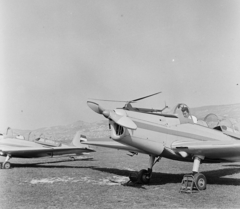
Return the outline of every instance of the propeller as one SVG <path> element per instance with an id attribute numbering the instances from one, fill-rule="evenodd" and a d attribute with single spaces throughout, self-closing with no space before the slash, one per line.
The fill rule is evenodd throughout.
<path id="1" fill-rule="evenodd" d="M 102 113 L 106 110 L 99 105 L 99 104 L 92 102 L 88 101 L 87 103 L 90 108 L 95 112 L 99 114 L 104 114 Z"/>
<path id="2" fill-rule="evenodd" d="M 107 118 L 112 120 L 117 124 L 126 128 L 130 129 L 135 130 L 137 129 L 137 125 L 129 118 L 125 116 L 119 115 L 116 112 L 112 110 L 107 110 L 103 108 L 98 104 L 90 101 L 87 101 L 88 106 L 95 112 L 99 114 L 101 114 Z"/>
<path id="3" fill-rule="evenodd" d="M 158 92 L 144 97 L 143 97 L 130 101 L 130 103 L 134 102 L 147 98 L 161 93 L 162 92 Z"/>

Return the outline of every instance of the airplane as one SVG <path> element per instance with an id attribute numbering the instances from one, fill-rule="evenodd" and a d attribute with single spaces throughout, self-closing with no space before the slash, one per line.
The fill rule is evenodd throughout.
<path id="1" fill-rule="evenodd" d="M 231 124 L 227 119 L 221 120 L 213 114 L 208 115 L 202 120 L 199 119 L 195 124 L 193 117 L 189 108 L 186 104 L 182 103 L 177 104 L 173 110 L 169 113 L 164 113 L 161 111 L 152 111 L 146 108 L 143 109 L 130 107 L 131 103 L 161 93 L 158 93 L 130 101 L 122 108 L 117 108 L 113 110 L 109 110 L 92 101 L 87 101 L 87 105 L 95 112 L 103 116 L 109 120 L 110 138 L 114 141 L 100 141 L 82 142 L 85 144 L 128 151 L 132 156 L 140 153 L 149 155 L 149 162 L 148 169 L 143 169 L 138 172 L 137 176 L 130 176 L 130 181 L 137 183 L 145 184 L 149 183 L 152 175 L 154 165 L 162 158 L 167 158 L 173 160 L 191 162 L 193 163 L 192 173 L 184 175 L 182 183 L 185 187 L 183 192 L 195 189 L 199 191 L 206 189 L 207 179 L 199 170 L 201 163 L 209 163 L 232 162 L 240 161 L 240 132 L 236 125 Z M 183 114 L 183 109 L 189 112 L 188 118 Z M 191 188 L 188 187 L 191 182 Z"/>
<path id="2" fill-rule="evenodd" d="M 80 144 L 82 142 L 86 142 L 87 140 L 85 136 L 80 134 L 80 131 L 77 131 L 70 145 L 60 143 L 56 143 L 51 146 L 49 144 L 38 142 L 40 138 L 35 141 L 29 141 L 12 137 L 5 135 L 0 134 L 0 156 L 6 157 L 0 168 L 5 169 L 9 169 L 12 167 L 10 161 L 9 163 L 10 158 L 16 157 L 17 158 L 36 158 L 45 157 L 68 156 L 73 160 L 75 156 L 86 154 L 92 152 L 96 152 L 87 145 Z"/>

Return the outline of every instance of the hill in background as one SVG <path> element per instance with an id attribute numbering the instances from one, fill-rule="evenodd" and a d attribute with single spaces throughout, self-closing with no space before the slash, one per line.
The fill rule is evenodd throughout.
<path id="1" fill-rule="evenodd" d="M 45 138 L 58 141 L 64 142 L 68 142 L 72 140 L 74 136 L 77 131 L 81 131 L 83 135 L 87 135 L 88 139 L 95 138 L 109 138 L 109 133 L 110 133 L 108 125 L 108 120 L 102 120 L 102 121 L 91 123 L 84 122 L 82 121 L 78 121 L 68 125 L 64 126 L 59 126 L 47 127 L 34 130 L 25 130 L 13 129 L 13 133 L 14 135 L 18 134 L 22 135 L 27 139 L 32 140 L 39 137 Z"/>
<path id="2" fill-rule="evenodd" d="M 196 116 L 197 118 L 202 119 L 208 114 L 210 113 L 214 113 L 218 115 L 224 116 L 235 119 L 238 122 L 240 122 L 240 104 L 234 104 L 230 105 L 226 105 L 216 106 L 217 105 L 210 106 L 206 106 L 194 108 L 191 108 L 191 110 L 192 114 Z"/>
<path id="3" fill-rule="evenodd" d="M 109 137 L 109 133 L 110 133 L 108 125 L 108 120 L 102 120 L 102 121 L 91 123 L 87 123 L 82 121 L 78 121 L 68 125 L 48 127 L 38 129 L 34 130 L 26 130 L 12 129 L 13 135 L 18 135 L 18 134 L 22 135 L 27 139 L 32 140 L 38 137 L 48 138 L 49 139 L 63 142 L 67 142 L 71 141 L 77 131 L 81 131 L 83 135 L 87 135 L 88 139 L 95 138 L 103 138 L 108 141 Z M 199 107 L 195 108 L 191 108 L 191 113 L 200 119 L 203 119 L 206 115 L 210 113 L 214 113 L 218 115 L 229 117 L 235 119 L 236 122 L 240 123 L 240 104 L 233 104 L 231 105 L 218 105 Z"/>

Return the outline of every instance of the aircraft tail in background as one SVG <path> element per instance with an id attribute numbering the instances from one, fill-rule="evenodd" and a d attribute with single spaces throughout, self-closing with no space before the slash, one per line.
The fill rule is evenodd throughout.
<path id="1" fill-rule="evenodd" d="M 71 145 L 75 146 L 76 147 L 84 147 L 88 148 L 88 147 L 87 145 L 83 145 L 82 142 L 87 142 L 87 140 L 86 136 L 80 134 L 82 133 L 79 131 L 77 131 L 71 143 Z"/>

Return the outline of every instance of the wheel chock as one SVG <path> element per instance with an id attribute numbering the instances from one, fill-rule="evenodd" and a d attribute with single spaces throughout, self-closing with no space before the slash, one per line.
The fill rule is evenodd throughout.
<path id="1" fill-rule="evenodd" d="M 181 185 L 180 191 L 178 192 L 183 193 L 196 193 L 200 191 L 197 186 L 194 180 L 194 176 L 192 175 L 184 175 Z"/>

